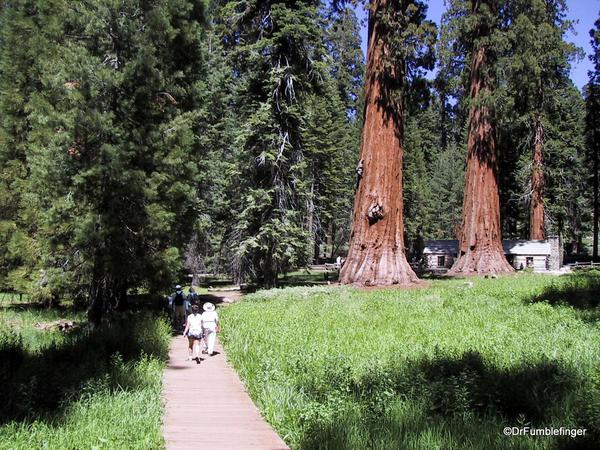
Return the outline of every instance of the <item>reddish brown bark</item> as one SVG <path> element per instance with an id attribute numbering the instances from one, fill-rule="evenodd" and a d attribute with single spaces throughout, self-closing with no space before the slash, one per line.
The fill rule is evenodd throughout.
<path id="1" fill-rule="evenodd" d="M 498 163 L 496 145 L 496 137 L 492 111 L 481 99 L 491 93 L 492 89 L 489 79 L 484 73 L 488 62 L 488 50 L 485 45 L 480 44 L 474 51 L 471 65 L 470 88 L 470 96 L 472 103 L 469 114 L 469 124 L 467 144 L 468 152 L 463 205 L 463 218 L 459 238 L 459 255 L 449 273 L 453 275 L 466 274 L 485 274 L 509 272 L 513 271 L 504 254 L 502 245 L 498 185 Z M 479 37 L 486 37 L 491 32 L 487 26 L 481 24 L 477 32 Z M 473 14 L 477 13 L 481 1 L 473 0 Z"/>
<path id="2" fill-rule="evenodd" d="M 530 211 L 530 239 L 535 240 L 543 240 L 546 238 L 545 227 L 545 209 L 543 197 L 544 183 L 544 175 L 543 171 L 544 159 L 543 151 L 544 137 L 544 130 L 540 119 L 536 118 L 533 151 L 532 176 L 532 189 Z"/>
<path id="3" fill-rule="evenodd" d="M 400 85 L 400 76 L 394 68 L 386 67 L 384 59 L 389 52 L 382 27 L 373 17 L 392 4 L 389 0 L 373 0 L 369 25 L 369 42 L 367 58 L 365 109 L 359 168 L 359 181 L 354 206 L 353 225 L 348 256 L 340 274 L 340 283 L 370 286 L 414 283 L 419 280 L 405 258 L 403 212 L 402 173 L 403 150 L 401 145 L 403 130 L 401 104 L 393 87 Z"/>

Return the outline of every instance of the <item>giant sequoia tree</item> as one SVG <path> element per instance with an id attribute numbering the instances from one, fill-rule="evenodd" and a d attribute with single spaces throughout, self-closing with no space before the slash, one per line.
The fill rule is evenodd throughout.
<path id="1" fill-rule="evenodd" d="M 463 219 L 459 237 L 459 255 L 450 271 L 451 274 L 511 272 L 512 268 L 505 257 L 502 245 L 498 183 L 498 163 L 496 143 L 496 132 L 492 107 L 494 83 L 492 68 L 494 63 L 495 56 L 491 38 L 498 19 L 498 5 L 496 0 L 471 0 L 471 14 L 463 18 L 463 26 L 471 27 L 472 45 L 470 56 L 469 95 L 471 100 L 468 123 L 467 150 L 468 151 L 463 206 Z"/>
<path id="2" fill-rule="evenodd" d="M 340 281 L 345 284 L 374 285 L 409 284 L 417 281 L 417 277 L 405 257 L 402 181 L 403 159 L 403 119 L 405 108 L 403 104 L 402 92 L 407 77 L 414 74 L 420 64 L 427 60 L 428 48 L 433 30 L 430 23 L 424 21 L 425 5 L 418 1 L 375 0 L 370 3 L 369 20 L 369 39 L 367 59 L 364 118 L 360 157 L 357 170 L 359 179 L 354 206 L 353 225 L 348 256 L 340 276 Z"/>

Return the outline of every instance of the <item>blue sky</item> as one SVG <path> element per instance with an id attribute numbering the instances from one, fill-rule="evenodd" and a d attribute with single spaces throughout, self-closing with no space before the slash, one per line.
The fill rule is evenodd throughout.
<path id="1" fill-rule="evenodd" d="M 574 21 L 574 32 L 567 35 L 567 39 L 583 49 L 586 55 L 582 60 L 573 62 L 572 65 L 571 77 L 576 85 L 581 89 L 587 82 L 587 72 L 592 68 L 588 56 L 591 52 L 589 30 L 592 28 L 600 10 L 600 0 L 567 0 L 569 10 L 568 14 L 568 18 Z M 439 25 L 442 14 L 445 11 L 444 0 L 428 0 L 428 19 L 432 20 Z M 366 53 L 366 28 L 361 31 L 363 53 Z M 364 16 L 364 11 L 359 11 L 359 16 Z"/>

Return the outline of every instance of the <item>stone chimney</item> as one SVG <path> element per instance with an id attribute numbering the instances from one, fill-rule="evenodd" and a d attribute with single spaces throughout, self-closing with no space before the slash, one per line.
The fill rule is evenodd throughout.
<path id="1" fill-rule="evenodd" d="M 561 240 L 559 236 L 549 236 L 547 239 L 548 243 L 550 243 L 550 255 L 548 261 L 548 270 L 554 271 L 558 270 L 562 267 L 563 263 L 563 253 L 562 249 Z"/>

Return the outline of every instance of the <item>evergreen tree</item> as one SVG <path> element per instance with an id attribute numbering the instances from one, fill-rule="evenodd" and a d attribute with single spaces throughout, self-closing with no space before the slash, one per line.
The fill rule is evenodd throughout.
<path id="1" fill-rule="evenodd" d="M 31 97 L 40 86 L 38 56 L 46 52 L 48 46 L 41 34 L 41 28 L 44 23 L 48 27 L 52 26 L 51 22 L 44 19 L 35 2 L 29 1 L 3 2 L 0 11 L 0 289 L 24 291 L 27 285 L 22 281 L 32 275 L 29 269 L 35 259 L 33 242 L 28 237 L 31 227 L 27 220 L 22 220 L 22 210 L 26 202 L 26 191 L 28 168 L 26 153 L 28 132 L 30 127 L 27 111 L 27 106 Z"/>
<path id="2" fill-rule="evenodd" d="M 545 216 L 544 187 L 546 183 L 544 163 L 548 110 L 551 105 L 554 93 L 560 89 L 568 75 L 570 67 L 569 60 L 576 52 L 576 48 L 564 41 L 564 36 L 571 23 L 565 19 L 566 4 L 564 0 L 549 2 L 538 0 L 511 0 L 505 21 L 509 23 L 506 35 L 510 47 L 501 63 L 508 78 L 507 82 L 509 94 L 513 99 L 514 115 L 509 122 L 520 124 L 511 131 L 521 135 L 529 156 L 528 170 L 530 174 L 527 191 L 524 197 L 529 199 L 529 239 L 546 239 Z"/>
<path id="3" fill-rule="evenodd" d="M 222 10 L 225 26 L 231 31 L 224 39 L 231 52 L 233 70 L 240 78 L 237 109 L 243 119 L 236 140 L 238 147 L 236 189 L 242 193 L 232 205 L 232 225 L 230 235 L 230 247 L 235 250 L 234 271 L 238 282 L 249 277 L 267 287 L 276 285 L 278 274 L 305 263 L 309 256 L 306 243 L 309 239 L 305 224 L 303 207 L 309 187 L 306 176 L 307 167 L 302 141 L 303 103 L 322 77 L 323 65 L 323 42 L 321 30 L 317 20 L 320 2 L 313 0 L 290 2 L 280 1 L 228 1 Z"/>
<path id="4" fill-rule="evenodd" d="M 464 145 L 460 142 L 451 142 L 437 154 L 431 169 L 430 187 L 433 203 L 431 210 L 431 224 L 430 237 L 436 239 L 456 239 L 459 235 L 462 216 L 461 211 L 464 187 L 465 158 Z"/>
<path id="5" fill-rule="evenodd" d="M 29 125 L 25 154 L 30 172 L 27 187 L 27 200 L 22 212 L 23 220 L 35 226 L 36 269 L 42 270 L 38 282 L 43 295 L 54 297 L 69 294 L 90 304 L 89 319 L 97 324 L 106 308 L 121 306 L 130 287 L 146 286 L 153 290 L 166 286 L 173 281 L 181 260 L 178 248 L 182 248 L 195 217 L 188 212 L 196 207 L 197 159 L 193 126 L 197 119 L 195 90 L 198 82 L 204 9 L 201 3 L 178 0 L 153 4 L 107 0 L 93 3 L 35 2 L 33 15 L 44 24 L 36 38 L 46 46 L 36 56 L 40 85 L 28 100 L 26 108 Z M 23 4 L 16 8 L 24 12 L 32 6 Z M 23 71 L 31 75 L 36 67 Z"/>
<path id="6" fill-rule="evenodd" d="M 587 114 L 586 118 L 587 138 L 587 156 L 592 172 L 591 176 L 592 182 L 592 237 L 593 241 L 592 246 L 592 254 L 594 259 L 598 259 L 599 209 L 599 173 L 600 143 L 600 19 L 595 22 L 595 27 L 590 31 L 591 41 L 593 52 L 589 57 L 593 64 L 593 70 L 588 72 L 589 81 L 586 87 L 586 108 Z"/>
<path id="7" fill-rule="evenodd" d="M 328 77 L 324 78 L 320 91 L 313 96 L 304 114 L 306 121 L 306 156 L 309 166 L 311 182 L 311 192 L 318 201 L 316 205 L 308 204 L 309 212 L 313 206 L 317 214 L 310 222 L 317 225 L 314 229 L 316 249 L 314 255 L 322 244 L 329 253 L 322 255 L 331 259 L 343 252 L 349 236 L 351 223 L 352 202 L 355 186 L 355 174 L 354 169 L 358 160 L 358 154 L 362 116 L 359 105 L 362 99 L 364 63 L 360 43 L 359 24 L 354 10 L 348 6 L 342 7 L 332 4 L 324 8 L 322 25 L 325 30 L 325 43 L 329 57 L 325 60 Z"/>
<path id="8" fill-rule="evenodd" d="M 404 204 L 406 245 L 409 254 L 415 253 L 419 255 L 423 238 L 432 236 L 432 213 L 433 201 L 431 189 L 431 171 L 432 161 L 440 146 L 439 135 L 437 128 L 436 111 L 432 105 L 425 105 L 421 108 L 417 107 L 411 102 L 406 102 L 413 106 L 409 111 L 405 126 L 405 136 L 404 143 L 405 153 L 403 173 L 404 177 Z"/>
<path id="9" fill-rule="evenodd" d="M 591 217 L 587 192 L 587 181 L 589 170 L 585 161 L 585 105 L 582 95 L 570 80 L 565 80 L 565 85 L 553 92 L 553 104 L 548 116 L 546 163 L 547 181 L 546 189 L 548 201 L 547 208 L 548 226 L 549 232 L 561 236 L 566 244 L 567 253 L 583 253 L 583 236 L 590 231 L 589 226 Z"/>
<path id="10" fill-rule="evenodd" d="M 364 81 L 364 58 L 361 47 L 360 25 L 354 9 L 347 5 L 343 6 L 332 4 L 325 10 L 326 44 L 330 58 L 330 72 L 337 85 L 340 99 L 349 118 L 357 119 L 360 114 L 360 104 Z"/>
<path id="11" fill-rule="evenodd" d="M 463 219 L 459 237 L 459 255 L 450 272 L 454 274 L 467 273 L 487 273 L 508 272 L 512 270 L 504 255 L 502 246 L 498 181 L 498 164 L 495 115 L 493 108 L 495 101 L 494 95 L 497 79 L 494 73 L 501 44 L 497 31 L 499 26 L 501 2 L 496 0 L 451 1 L 453 15 L 450 27 L 456 30 L 456 42 L 462 43 L 464 49 L 468 49 L 469 67 L 469 113 L 467 143 L 467 162 L 463 208 Z"/>
<path id="12" fill-rule="evenodd" d="M 197 180 L 198 206 L 197 216 L 192 237 L 186 248 L 186 267 L 191 274 L 207 271 L 211 273 L 229 273 L 232 255 L 226 251 L 226 237 L 228 228 L 231 224 L 231 211 L 233 199 L 241 194 L 237 189 L 239 182 L 236 170 L 236 130 L 238 122 L 238 112 L 236 108 L 236 80 L 231 69 L 230 62 L 221 40 L 222 33 L 218 5 L 213 4 L 210 10 L 210 27 L 202 44 L 206 62 L 202 67 L 202 75 L 195 94 L 198 98 L 198 118 L 195 125 L 195 133 L 197 141 L 199 171 Z"/>

